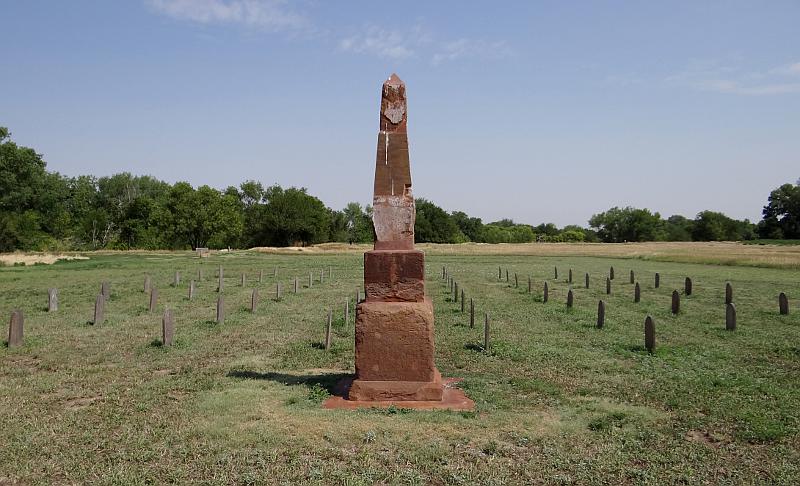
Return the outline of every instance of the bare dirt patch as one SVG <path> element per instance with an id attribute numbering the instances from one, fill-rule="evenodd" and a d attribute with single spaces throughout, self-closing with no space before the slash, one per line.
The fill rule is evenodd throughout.
<path id="1" fill-rule="evenodd" d="M 85 256 L 62 254 L 40 253 L 11 253 L 9 254 L 0 254 L 0 266 L 6 265 L 7 266 L 20 265 L 51 264 L 61 260 L 88 260 L 89 258 Z"/>

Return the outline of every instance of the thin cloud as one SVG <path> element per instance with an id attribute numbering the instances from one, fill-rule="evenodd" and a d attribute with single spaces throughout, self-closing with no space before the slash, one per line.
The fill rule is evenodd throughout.
<path id="1" fill-rule="evenodd" d="M 303 16 L 289 9 L 285 0 L 147 0 L 148 5 L 156 12 L 178 20 L 189 21 L 202 24 L 236 24 L 273 31 L 296 30 L 308 27 L 308 20 Z"/>
<path id="2" fill-rule="evenodd" d="M 414 47 L 410 44 L 414 43 L 405 35 L 398 31 L 391 31 L 375 26 L 368 26 L 364 33 L 345 38 L 340 41 L 338 46 L 341 51 L 363 54 L 370 54 L 379 57 L 397 60 L 411 57 L 415 55 Z"/>
<path id="3" fill-rule="evenodd" d="M 437 52 L 433 54 L 431 61 L 433 65 L 439 65 L 445 62 L 449 62 L 467 58 L 490 59 L 498 59 L 508 57 L 512 53 L 505 41 L 488 41 L 480 39 L 474 40 L 462 38 L 457 40 L 443 43 Z"/>
<path id="4" fill-rule="evenodd" d="M 758 71 L 744 72 L 736 68 L 718 65 L 714 63 L 693 63 L 688 69 L 681 73 L 668 77 L 667 82 L 691 87 L 698 90 L 729 94 L 752 96 L 763 96 L 800 93 L 800 82 L 795 79 L 800 76 L 800 63 L 790 63 L 764 71 Z"/>

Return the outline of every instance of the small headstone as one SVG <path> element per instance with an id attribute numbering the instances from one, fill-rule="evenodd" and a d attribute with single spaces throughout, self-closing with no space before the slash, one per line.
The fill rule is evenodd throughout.
<path id="1" fill-rule="evenodd" d="M 446 270 L 445 266 L 442 266 L 442 279 L 444 280 L 446 276 Z"/>
<path id="2" fill-rule="evenodd" d="M 150 291 L 151 287 L 151 277 L 148 275 L 146 275 L 144 280 L 143 291 L 144 293 L 148 293 Z"/>
<path id="3" fill-rule="evenodd" d="M 605 319 L 605 302 L 601 300 L 598 302 L 597 319 L 596 326 L 598 329 L 603 328 Z"/>
<path id="4" fill-rule="evenodd" d="M 691 278 L 687 277 L 685 279 L 685 287 L 684 291 L 686 296 L 690 296 L 692 293 L 692 282 Z"/>
<path id="5" fill-rule="evenodd" d="M 588 289 L 589 289 L 590 285 L 590 278 L 589 273 L 585 273 L 585 288 Z"/>
<path id="6" fill-rule="evenodd" d="M 725 291 L 725 305 L 733 303 L 733 291 L 732 286 L 730 282 L 726 282 Z"/>
<path id="7" fill-rule="evenodd" d="M 349 304 L 349 298 L 345 298 L 344 313 L 344 323 L 348 325 L 349 319 L 349 315 L 350 311 Z"/>
<path id="8" fill-rule="evenodd" d="M 502 278 L 502 268 L 500 267 L 498 267 L 498 279 L 501 280 Z"/>
<path id="9" fill-rule="evenodd" d="M 273 276 L 273 278 L 277 278 L 277 273 L 278 275 L 277 268 L 276 266 L 274 269 Z"/>
<path id="10" fill-rule="evenodd" d="M 465 293 L 463 289 L 461 291 L 460 304 L 461 302 L 461 312 L 463 313 L 465 310 Z"/>
<path id="11" fill-rule="evenodd" d="M 654 286 L 655 288 L 659 288 L 660 286 L 660 273 L 656 272 L 658 273 L 655 273 L 654 282 Z"/>
<path id="12" fill-rule="evenodd" d="M 638 282 L 635 283 L 634 294 L 634 301 L 635 303 L 639 303 L 641 298 L 641 293 L 640 286 Z"/>
<path id="13" fill-rule="evenodd" d="M 671 311 L 673 315 L 677 315 L 679 313 L 680 309 L 680 295 L 678 291 L 674 290 L 672 294 L 672 300 Z"/>
<path id="14" fill-rule="evenodd" d="M 276 295 L 275 299 L 276 301 L 280 301 L 281 299 L 281 287 L 280 282 L 277 282 L 276 285 Z"/>
<path id="15" fill-rule="evenodd" d="M 195 281 L 191 279 L 188 292 L 188 298 L 190 301 L 193 300 L 195 292 Z"/>
<path id="16" fill-rule="evenodd" d="M 607 277 L 606 282 L 606 294 L 609 295 L 610 295 L 612 290 L 611 285 L 611 278 L 609 277 Z"/>
<path id="17" fill-rule="evenodd" d="M 568 308 L 572 308 L 573 306 L 574 299 L 573 290 L 570 288 L 568 291 L 567 296 L 567 300 L 566 304 Z"/>
<path id="18" fill-rule="evenodd" d="M 731 303 L 726 303 L 726 330 L 732 331 L 736 329 L 736 311 L 735 304 Z"/>
<path id="19" fill-rule="evenodd" d="M 54 312 L 58 310 L 58 290 L 55 288 L 49 288 L 48 291 L 48 312 Z"/>
<path id="20" fill-rule="evenodd" d="M 245 287 L 246 285 L 246 274 L 244 273 L 241 274 L 240 285 L 241 287 Z"/>
<path id="21" fill-rule="evenodd" d="M 489 314 L 485 312 L 484 333 L 484 351 L 487 352 L 489 351 L 490 332 L 489 319 Z"/>
<path id="22" fill-rule="evenodd" d="M 518 288 L 519 284 L 518 286 L 518 275 L 517 273 L 513 274 L 515 275 L 515 288 Z"/>
<path id="23" fill-rule="evenodd" d="M 259 283 L 263 283 L 263 280 L 264 272 L 262 268 L 259 272 Z"/>
<path id="24" fill-rule="evenodd" d="M 573 281 L 573 273 L 571 267 L 568 272 L 568 283 L 570 283 L 570 285 Z"/>
<path id="25" fill-rule="evenodd" d="M 454 302 L 458 302 L 458 294 L 459 296 L 458 287 L 458 283 L 456 282 L 454 283 L 453 292 L 453 300 Z"/>
<path id="26" fill-rule="evenodd" d="M 295 294 L 299 293 L 298 292 L 298 279 L 296 276 L 294 279 L 294 287 L 293 289 Z"/>
<path id="27" fill-rule="evenodd" d="M 320 272 L 320 283 L 323 283 L 324 281 L 324 270 L 323 268 Z"/>
<path id="28" fill-rule="evenodd" d="M 530 294 L 532 290 L 532 281 L 530 276 L 528 276 L 528 280 L 527 293 L 529 293 Z"/>
<path id="29" fill-rule="evenodd" d="M 178 285 L 179 287 L 181 277 L 180 272 L 176 271 L 174 275 L 174 279 L 173 286 L 177 287 Z"/>
<path id="30" fill-rule="evenodd" d="M 543 302 L 546 303 L 548 302 L 549 296 L 549 287 L 547 282 L 545 280 L 543 288 Z"/>
<path id="31" fill-rule="evenodd" d="M 470 297 L 470 328 L 474 328 L 475 311 L 474 304 L 474 299 Z"/>
<path id="32" fill-rule="evenodd" d="M 150 292 L 149 305 L 148 310 L 149 308 L 149 312 L 154 312 L 155 308 L 156 309 L 158 297 L 158 292 L 156 288 L 151 288 Z"/>
<path id="33" fill-rule="evenodd" d="M 309 289 L 313 287 L 313 275 L 310 271 L 309 276 L 308 283 L 308 287 Z"/>
<path id="34" fill-rule="evenodd" d="M 224 291 L 224 271 L 222 267 L 223 266 L 220 266 L 218 272 L 218 292 L 221 293 Z"/>
<path id="35" fill-rule="evenodd" d="M 104 306 L 106 298 L 102 293 L 96 297 L 94 312 L 93 321 L 93 325 L 99 325 L 103 324 L 104 320 Z"/>
<path id="36" fill-rule="evenodd" d="M 633 270 L 630 270 L 630 284 L 634 284 L 635 282 L 635 274 Z"/>
<path id="37" fill-rule="evenodd" d="M 216 324 L 223 324 L 225 318 L 224 301 L 224 297 L 221 295 L 219 295 L 217 300 L 216 313 Z"/>
<path id="38" fill-rule="evenodd" d="M 612 265 L 609 270 L 609 276 L 608 278 L 612 280 L 615 278 L 614 275 L 614 268 Z"/>
<path id="39" fill-rule="evenodd" d="M 655 326 L 652 317 L 648 315 L 645 321 L 645 347 L 649 353 L 653 353 L 655 349 L 656 344 L 655 339 Z"/>
<path id="40" fill-rule="evenodd" d="M 557 266 L 555 267 L 554 268 L 554 280 L 557 280 L 558 278 L 558 270 Z"/>
<path id="41" fill-rule="evenodd" d="M 22 346 L 24 341 L 24 334 L 23 330 L 24 326 L 24 318 L 22 310 L 16 310 L 12 312 L 9 325 L 8 338 L 8 348 Z"/>
<path id="42" fill-rule="evenodd" d="M 506 281 L 507 282 L 509 282 L 509 272 L 507 268 L 505 273 Z"/>
<path id="43" fill-rule="evenodd" d="M 789 313 L 789 304 L 788 299 L 785 293 L 781 292 L 779 296 L 779 311 L 781 315 L 788 315 Z"/>
<path id="44" fill-rule="evenodd" d="M 258 305 L 259 297 L 257 288 L 252 289 L 251 298 L 251 302 L 250 309 L 251 313 L 255 313 L 257 309 Z"/>
<path id="45" fill-rule="evenodd" d="M 101 285 L 101 294 L 106 300 L 110 299 L 111 293 L 111 289 L 110 284 L 108 281 L 104 281 Z"/>
<path id="46" fill-rule="evenodd" d="M 169 309 L 165 309 L 164 314 L 162 320 L 162 346 L 172 346 L 174 341 L 174 319 L 172 311 Z"/>
<path id="47" fill-rule="evenodd" d="M 202 282 L 203 280 L 203 269 L 199 267 L 197 275 L 197 280 L 198 282 Z"/>
<path id="48" fill-rule="evenodd" d="M 329 310 L 327 316 L 325 335 L 325 340 L 324 347 L 327 352 L 331 346 L 332 316 L 332 312 L 333 311 Z"/>

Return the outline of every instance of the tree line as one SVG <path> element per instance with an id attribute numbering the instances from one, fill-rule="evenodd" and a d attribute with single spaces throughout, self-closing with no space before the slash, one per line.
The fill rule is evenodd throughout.
<path id="1" fill-rule="evenodd" d="M 16 145 L 10 138 L 9 130 L 0 126 L 0 250 L 135 249 L 242 248 L 260 246 L 300 246 L 332 241 L 358 243 L 372 242 L 371 208 L 352 201 L 341 210 L 331 209 L 304 188 L 264 187 L 260 182 L 250 181 L 221 191 L 206 185 L 195 187 L 184 181 L 172 184 L 150 177 L 121 173 L 106 177 L 83 176 L 69 177 L 47 170 L 44 160 L 33 149 Z M 719 212 L 703 211 L 692 220 L 676 214 L 666 219 L 646 209 L 615 207 L 591 217 L 588 228 L 572 225 L 560 228 L 550 222 L 534 226 L 505 219 L 487 224 L 460 211 L 449 213 L 427 199 L 416 199 L 416 238 L 418 242 L 448 243 L 475 242 L 498 243 L 553 242 L 687 241 L 742 240 L 757 238 L 800 239 L 800 184 L 786 184 L 771 192 L 760 223 L 734 220 Z"/>

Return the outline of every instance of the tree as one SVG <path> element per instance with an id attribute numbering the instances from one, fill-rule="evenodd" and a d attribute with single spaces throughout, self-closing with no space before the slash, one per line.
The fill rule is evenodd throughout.
<path id="1" fill-rule="evenodd" d="M 347 241 L 351 243 L 363 243 L 372 242 L 374 238 L 373 233 L 373 226 L 371 216 L 362 207 L 358 202 L 351 202 L 344 208 L 343 213 L 346 229 Z M 371 214 L 371 207 L 367 207 L 369 208 Z"/>
<path id="2" fill-rule="evenodd" d="M 329 235 L 331 214 L 322 202 L 317 198 L 308 194 L 305 188 L 289 188 L 285 190 L 278 185 L 273 185 L 265 190 L 264 197 L 266 204 L 261 208 L 256 225 L 255 239 L 259 245 L 270 246 L 307 245 L 326 241 Z"/>
<path id="3" fill-rule="evenodd" d="M 693 223 L 692 232 L 692 239 L 695 241 L 736 241 L 754 238 L 754 231 L 753 226 L 748 220 L 738 221 L 731 218 L 720 212 L 708 211 L 703 211 L 698 214 Z"/>
<path id="4" fill-rule="evenodd" d="M 465 212 L 457 211 L 452 213 L 451 217 L 461 232 L 469 241 L 478 242 L 483 241 L 483 228 L 484 226 L 481 219 L 476 217 L 469 217 Z"/>
<path id="5" fill-rule="evenodd" d="M 790 239 L 800 239 L 800 179 L 797 184 L 793 185 L 787 183 L 772 191 L 768 198 L 768 203 L 762 210 L 763 218 L 758 227 L 758 233 L 761 238 Z"/>
<path id="6" fill-rule="evenodd" d="M 415 237 L 415 242 L 448 243 L 459 243 L 467 240 L 454 221 L 446 211 L 426 199 L 418 198 L 416 202 Z"/>
<path id="7" fill-rule="evenodd" d="M 605 212 L 593 215 L 589 221 L 590 226 L 596 229 L 600 239 L 605 242 L 619 242 L 628 241 L 632 242 L 657 240 L 663 231 L 661 218 L 658 212 L 652 213 L 647 209 L 641 209 L 630 207 L 623 208 L 613 207 Z"/>

